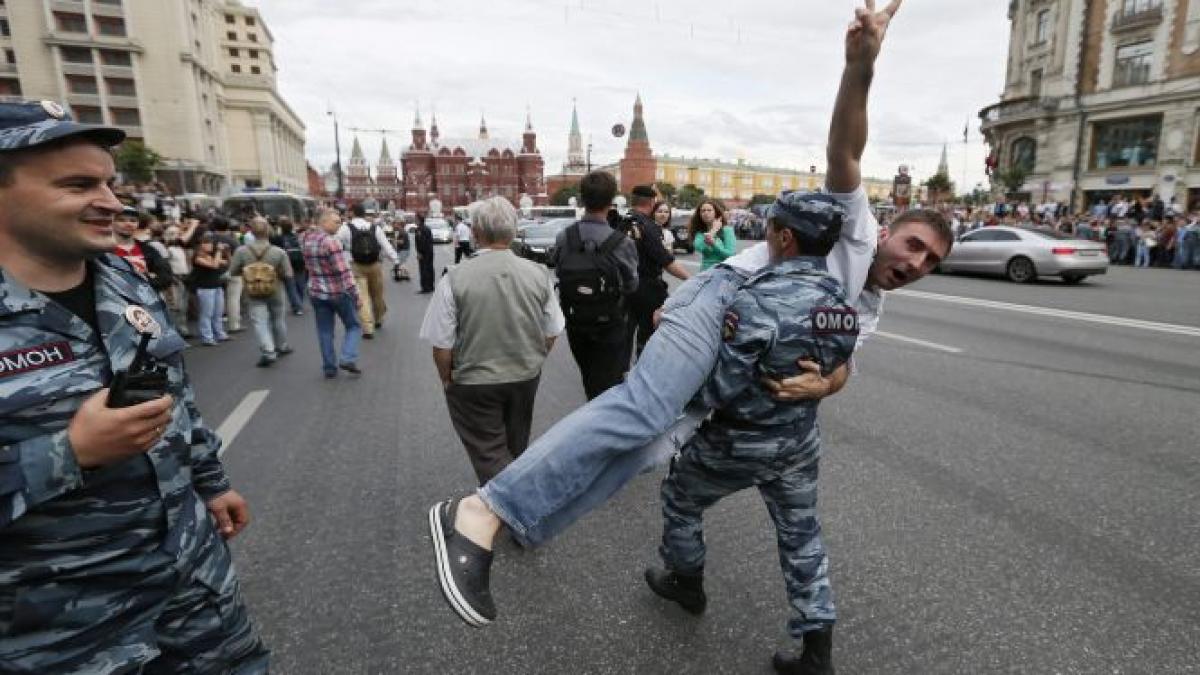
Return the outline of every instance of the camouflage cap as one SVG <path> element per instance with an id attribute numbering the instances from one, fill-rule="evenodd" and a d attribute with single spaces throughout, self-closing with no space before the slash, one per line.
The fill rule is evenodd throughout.
<path id="1" fill-rule="evenodd" d="M 90 135 L 108 147 L 118 144 L 125 139 L 125 132 L 115 128 L 75 122 L 60 104 L 52 101 L 36 101 L 0 102 L 0 152 L 25 149 L 68 137 Z"/>
<path id="2" fill-rule="evenodd" d="M 841 203 L 829 195 L 822 193 L 795 191 L 786 191 L 781 193 L 774 203 L 769 207 L 766 216 L 768 221 L 773 221 L 811 239 L 836 239 L 840 234 L 846 212 Z"/>

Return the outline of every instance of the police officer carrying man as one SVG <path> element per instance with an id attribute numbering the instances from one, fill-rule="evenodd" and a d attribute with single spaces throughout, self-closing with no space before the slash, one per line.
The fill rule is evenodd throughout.
<path id="1" fill-rule="evenodd" d="M 846 302 L 842 284 L 826 270 L 826 257 L 839 237 L 846 209 L 833 197 L 822 194 L 792 192 L 781 195 L 768 212 L 770 265 L 741 285 L 726 313 L 716 365 L 701 391 L 706 404 L 715 410 L 678 454 L 662 484 L 664 531 L 660 554 L 667 568 L 646 570 L 645 579 L 655 593 L 699 615 L 706 607 L 703 579 L 705 548 L 702 526 L 703 512 L 725 496 L 750 487 L 757 487 L 775 524 L 781 565 L 792 612 L 789 632 L 803 647 L 802 653 L 778 652 L 773 663 L 778 672 L 808 675 L 833 675 L 831 647 L 834 605 L 816 511 L 818 464 L 820 440 L 816 418 L 818 400 L 781 402 L 762 383 L 762 378 L 781 379 L 797 375 L 799 359 L 814 360 L 827 376 L 850 359 L 858 334 L 857 312 Z"/>
<path id="2" fill-rule="evenodd" d="M 169 322 L 166 307 L 144 278 L 113 254 L 113 217 L 123 209 L 110 187 L 115 171 L 110 148 L 125 138 L 121 130 L 74 123 L 56 102 L 0 103 L 0 673 L 266 673 L 269 655 L 249 620 L 225 540 L 245 529 L 250 517 L 246 501 L 231 488 L 218 456 L 220 439 L 203 425 L 180 355 L 186 344 Z"/>
<path id="3" fill-rule="evenodd" d="M 661 277 L 664 270 L 682 281 L 686 281 L 691 276 L 664 245 L 661 226 L 652 219 L 656 195 L 652 187 L 643 185 L 634 187 L 631 191 L 631 202 L 629 236 L 635 241 L 638 258 L 638 288 L 628 297 L 626 347 L 632 349 L 636 343 L 636 352 L 639 356 L 654 329 L 654 314 L 663 304 L 668 296 L 667 285 Z M 628 356 L 624 363 L 630 363 Z"/>

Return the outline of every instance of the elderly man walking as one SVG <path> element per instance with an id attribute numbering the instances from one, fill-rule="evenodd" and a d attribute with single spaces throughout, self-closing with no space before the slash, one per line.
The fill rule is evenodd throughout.
<path id="1" fill-rule="evenodd" d="M 545 267 L 516 256 L 509 247 L 515 235 L 517 212 L 505 198 L 495 197 L 472 206 L 472 234 L 479 248 L 468 260 L 452 269 L 438 284 L 423 321 L 419 336 L 433 346 L 433 358 L 444 389 L 452 422 L 464 445 L 480 484 L 485 484 L 525 449 L 529 440 L 534 402 L 543 363 L 565 323 L 549 272 Z"/>

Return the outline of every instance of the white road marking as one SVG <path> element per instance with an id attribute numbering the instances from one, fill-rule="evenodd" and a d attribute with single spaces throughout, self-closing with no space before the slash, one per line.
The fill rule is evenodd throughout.
<path id="1" fill-rule="evenodd" d="M 1052 308 L 1033 306 L 943 294 L 901 289 L 889 292 L 890 294 L 962 305 L 1017 312 L 1083 322 L 1130 328 L 1147 331 L 1200 337 L 1200 327 L 1155 322 Z"/>
<path id="2" fill-rule="evenodd" d="M 269 390 L 256 390 L 248 393 L 243 399 L 227 417 L 216 431 L 217 435 L 222 439 L 222 446 L 218 454 L 219 458 L 227 451 L 241 431 L 268 396 L 270 392 Z"/>
<path id="3" fill-rule="evenodd" d="M 909 343 L 949 353 L 958 354 L 963 352 L 962 349 L 937 343 L 881 331 L 875 331 L 871 337 L 879 337 Z"/>

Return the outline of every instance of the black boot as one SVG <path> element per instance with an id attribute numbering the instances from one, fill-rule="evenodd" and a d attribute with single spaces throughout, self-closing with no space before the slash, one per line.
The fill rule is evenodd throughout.
<path id="1" fill-rule="evenodd" d="M 666 570 L 655 568 L 648 568 L 645 572 L 645 579 L 651 590 L 661 597 L 677 603 L 690 613 L 698 615 L 705 611 L 707 599 L 703 589 L 703 575 L 685 575 Z"/>
<path id="2" fill-rule="evenodd" d="M 834 668 L 832 662 L 832 640 L 833 626 L 824 629 L 805 633 L 803 637 L 803 652 L 789 651 L 777 651 L 774 656 L 773 663 L 776 672 L 789 675 L 834 675 Z"/>

